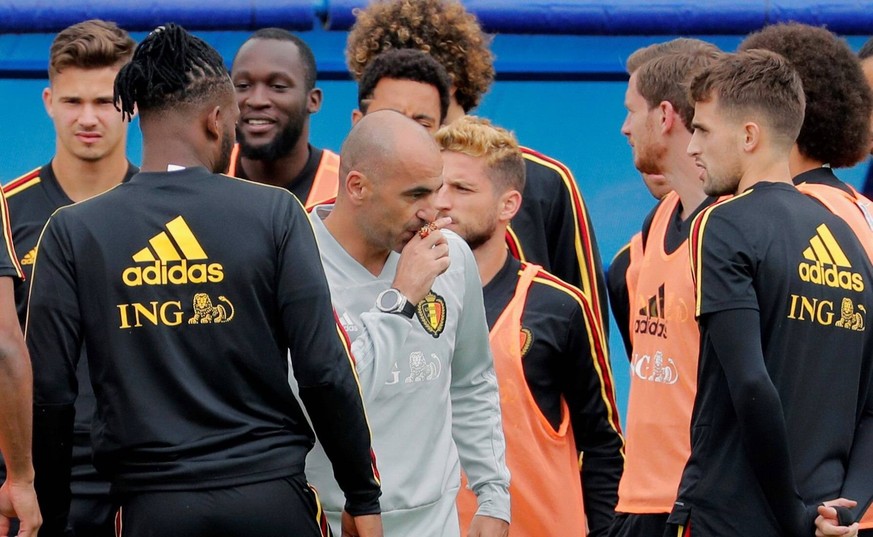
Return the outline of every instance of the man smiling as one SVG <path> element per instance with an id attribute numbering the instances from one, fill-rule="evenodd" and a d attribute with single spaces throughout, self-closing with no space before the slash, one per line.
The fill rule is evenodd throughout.
<path id="1" fill-rule="evenodd" d="M 334 197 L 336 193 L 339 158 L 334 152 L 313 147 L 309 142 L 310 115 L 319 112 L 322 100 L 322 91 L 315 87 L 316 73 L 315 59 L 310 48 L 302 40 L 283 29 L 268 28 L 256 31 L 239 49 L 234 59 L 231 73 L 241 114 L 237 130 L 238 145 L 234 147 L 228 174 L 288 189 L 308 207 Z"/>

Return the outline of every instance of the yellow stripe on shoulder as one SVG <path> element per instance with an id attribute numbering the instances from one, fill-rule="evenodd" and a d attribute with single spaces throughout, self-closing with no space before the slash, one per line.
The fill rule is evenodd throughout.
<path id="1" fill-rule="evenodd" d="M 702 265 L 702 250 L 701 246 L 705 231 L 710 215 L 717 209 L 723 206 L 747 195 L 753 191 L 753 189 L 748 189 L 742 193 L 727 199 L 718 202 L 708 207 L 699 213 L 692 223 L 691 229 L 696 231 L 691 244 L 691 254 L 689 257 L 693 279 L 696 283 L 695 289 L 696 293 L 695 304 L 695 316 L 700 316 L 700 298 L 702 295 L 702 285 L 699 271 Z"/>
<path id="2" fill-rule="evenodd" d="M 35 168 L 35 169 L 6 184 L 3 188 L 4 194 L 8 198 L 42 182 L 39 173 L 42 168 Z"/>

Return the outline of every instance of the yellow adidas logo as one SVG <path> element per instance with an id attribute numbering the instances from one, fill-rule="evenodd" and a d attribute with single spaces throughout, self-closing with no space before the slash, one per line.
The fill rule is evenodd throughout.
<path id="1" fill-rule="evenodd" d="M 864 283 L 861 274 L 847 270 L 839 269 L 851 269 L 852 265 L 832 234 L 824 223 L 816 228 L 817 234 L 810 239 L 810 246 L 803 251 L 803 257 L 811 263 L 801 262 L 798 267 L 800 278 L 806 282 L 860 292 L 864 290 Z"/>
<path id="2" fill-rule="evenodd" d="M 188 263 L 192 261 L 203 261 L 209 258 L 181 215 L 166 224 L 166 231 L 162 231 L 149 240 L 149 245 L 135 253 L 131 258 L 138 263 L 149 263 L 148 267 L 136 266 L 125 269 L 122 275 L 123 282 L 129 286 L 199 283 L 216 283 L 223 280 L 223 266 L 217 263 Z"/>
<path id="3" fill-rule="evenodd" d="M 22 265 L 33 265 L 36 260 L 37 249 L 38 248 L 34 247 L 21 258 L 20 263 Z"/>

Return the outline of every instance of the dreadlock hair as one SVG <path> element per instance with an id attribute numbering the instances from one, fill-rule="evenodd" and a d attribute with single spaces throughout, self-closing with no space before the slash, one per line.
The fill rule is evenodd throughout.
<path id="1" fill-rule="evenodd" d="M 225 91 L 232 92 L 231 82 L 222 57 L 214 48 L 176 24 L 169 23 L 155 29 L 136 47 L 132 60 L 122 68 L 116 78 L 114 86 L 114 103 L 129 122 L 136 106 L 142 115 L 152 112 L 159 112 L 179 106 L 197 104 Z"/>

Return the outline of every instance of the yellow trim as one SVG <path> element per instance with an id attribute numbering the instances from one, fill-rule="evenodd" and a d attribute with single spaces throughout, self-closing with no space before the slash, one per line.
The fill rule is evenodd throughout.
<path id="1" fill-rule="evenodd" d="M 8 256 L 13 266 L 17 273 L 18 278 L 24 279 L 24 273 L 17 255 L 12 238 L 10 217 L 5 195 L 0 191 L 0 224 L 3 228 L 3 235 Z"/>
<path id="2" fill-rule="evenodd" d="M 629 242 L 624 246 L 616 253 L 612 259 L 611 264 L 614 263 L 619 256 L 626 251 L 630 249 L 631 245 L 631 243 Z"/>
<path id="3" fill-rule="evenodd" d="M 26 182 L 4 193 L 7 198 L 15 195 L 31 187 L 41 183 L 41 176 L 36 176 Z"/>
<path id="4" fill-rule="evenodd" d="M 527 262 L 526 256 L 525 256 L 523 248 L 517 235 L 509 224 L 506 229 L 506 230 L 510 235 L 517 249 L 518 257 L 521 262 Z"/>
<path id="5" fill-rule="evenodd" d="M 524 151 L 523 156 L 526 159 L 544 166 L 556 172 L 562 180 L 570 196 L 574 226 L 574 244 L 583 288 L 580 289 L 592 305 L 592 312 L 597 320 L 597 329 L 600 334 L 601 338 L 605 340 L 605 331 L 604 324 L 609 321 L 602 318 L 600 295 L 600 291 L 597 287 L 598 282 L 591 272 L 596 265 L 593 255 L 593 247 L 594 235 L 592 226 L 576 182 L 569 168 L 559 166 L 549 161 Z M 579 232 L 580 218 L 584 222 L 592 247 L 586 252 L 582 245 Z M 579 199 L 579 213 L 577 213 L 574 195 Z"/>
<path id="6" fill-rule="evenodd" d="M 702 244 L 704 232 L 710 215 L 714 210 L 726 204 L 741 198 L 751 193 L 754 189 L 750 188 L 742 193 L 710 206 L 702 211 L 693 221 L 691 229 L 695 228 L 697 220 L 701 220 L 696 240 L 693 245 L 695 250 L 690 257 L 692 275 L 696 283 L 695 310 L 695 316 L 700 317 L 700 298 L 702 295 L 702 286 L 700 270 L 699 270 L 702 265 Z"/>
<path id="7" fill-rule="evenodd" d="M 604 362 L 607 366 L 605 375 L 613 389 L 612 398 L 607 394 L 605 385 L 603 381 L 604 373 L 597 358 L 598 354 L 593 339 L 589 336 L 589 345 L 591 357 L 596 371 L 600 380 L 600 387 L 601 397 L 607 409 L 607 415 L 609 423 L 622 440 L 621 454 L 624 459 L 624 439 L 617 424 L 618 422 L 615 410 L 610 402 L 616 400 L 614 378 L 611 369 L 604 337 L 600 331 L 592 330 L 591 319 L 585 313 L 585 306 L 578 295 L 567 289 L 568 284 L 562 285 L 548 279 L 535 276 L 532 281 L 546 285 L 561 291 L 575 300 L 582 311 L 588 334 L 598 338 L 604 359 Z M 583 295 L 583 299 L 587 301 L 589 299 Z M 589 307 L 593 312 L 593 308 L 589 302 Z"/>

